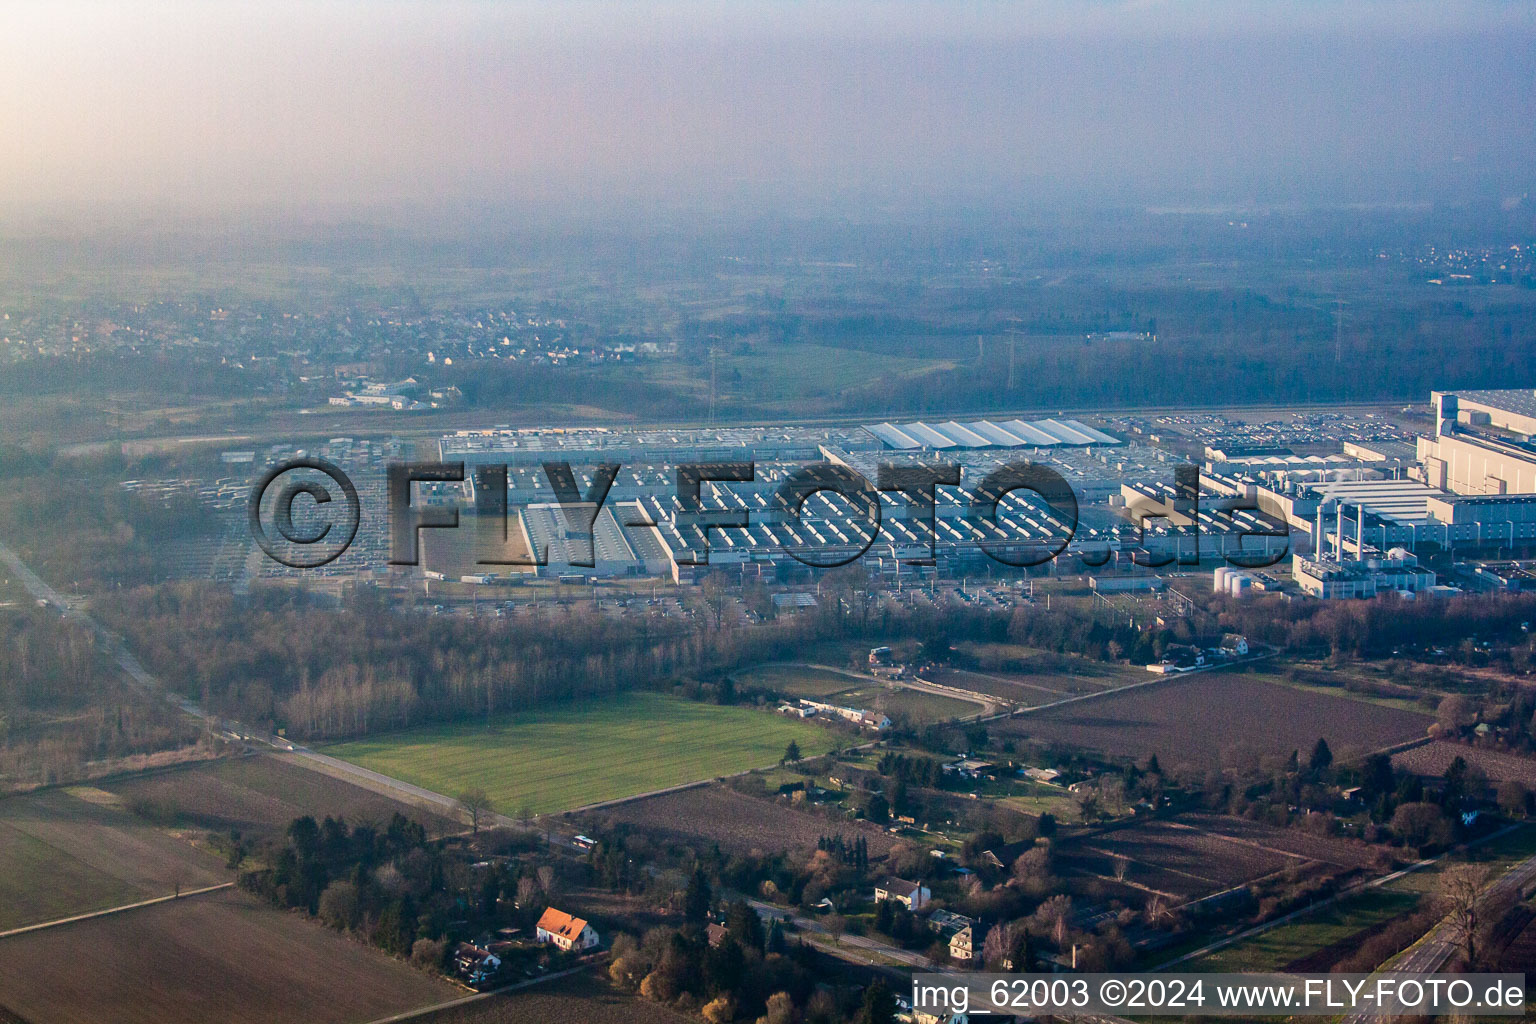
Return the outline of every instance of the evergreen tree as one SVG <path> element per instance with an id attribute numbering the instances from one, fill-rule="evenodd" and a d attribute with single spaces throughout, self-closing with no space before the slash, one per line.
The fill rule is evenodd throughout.
<path id="1" fill-rule="evenodd" d="M 1333 761 L 1333 756 L 1325 739 L 1319 738 L 1309 758 L 1309 768 L 1314 771 L 1323 771 L 1329 768 Z"/>
<path id="2" fill-rule="evenodd" d="M 689 881 L 684 900 L 684 917 L 687 924 L 701 930 L 707 923 L 713 900 L 710 884 L 701 867 L 696 867 Z"/>

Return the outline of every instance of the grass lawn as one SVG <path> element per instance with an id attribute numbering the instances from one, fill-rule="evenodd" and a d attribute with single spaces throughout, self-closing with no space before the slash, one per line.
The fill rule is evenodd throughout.
<path id="1" fill-rule="evenodd" d="M 1420 701 L 1404 697 L 1385 696 L 1347 689 L 1343 686 L 1333 687 L 1298 681 L 1284 675 L 1269 673 L 1252 673 L 1258 678 L 1305 692 L 1314 693 L 1347 698 L 1386 707 L 1423 714 L 1433 710 Z"/>
<path id="2" fill-rule="evenodd" d="M 527 806 L 535 813 L 549 813 L 775 764 L 793 739 L 807 755 L 832 749 L 839 739 L 814 724 L 756 709 L 705 704 L 649 693 L 629 693 L 591 703 L 576 703 L 474 723 L 433 726 L 328 746 L 324 752 L 437 792 L 453 795 L 473 786 L 484 788 L 500 812 L 512 814 Z"/>
<path id="3" fill-rule="evenodd" d="M 1418 901 L 1414 894 L 1376 889 L 1366 891 L 1316 912 L 1216 952 L 1182 969 L 1206 972 L 1277 971 L 1289 963 L 1391 918 L 1413 911 Z"/>

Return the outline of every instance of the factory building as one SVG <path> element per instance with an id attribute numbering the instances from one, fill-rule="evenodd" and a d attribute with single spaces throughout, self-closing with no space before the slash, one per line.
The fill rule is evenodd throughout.
<path id="1" fill-rule="evenodd" d="M 1303 592 L 1322 599 L 1370 598 L 1390 590 L 1405 594 L 1414 594 L 1436 590 L 1436 577 L 1433 572 L 1418 565 L 1417 558 L 1403 548 L 1394 548 L 1384 556 L 1377 552 L 1369 553 L 1365 559 L 1340 562 L 1321 561 L 1297 555 L 1293 559 L 1293 577 Z"/>
<path id="2" fill-rule="evenodd" d="M 1435 435 L 1418 438 L 1417 451 L 1424 481 L 1433 487 L 1461 494 L 1536 494 L 1536 445 L 1529 440 L 1536 431 L 1536 393 L 1524 390 L 1455 393 L 1433 392 Z"/>
<path id="3" fill-rule="evenodd" d="M 898 425 L 889 422 L 864 426 L 863 430 L 889 449 L 905 451 L 998 448 L 1044 448 L 1065 446 L 1117 445 L 1123 443 L 1120 439 L 1073 419 L 1052 419 L 1032 421 L 1014 419 L 999 423 L 983 420 L 964 424 L 954 421 L 933 425 L 920 421 Z"/>

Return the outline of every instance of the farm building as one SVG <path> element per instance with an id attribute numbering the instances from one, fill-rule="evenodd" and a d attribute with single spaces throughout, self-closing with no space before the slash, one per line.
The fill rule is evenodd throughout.
<path id="1" fill-rule="evenodd" d="M 598 946 L 599 938 L 597 932 L 585 921 L 551 907 L 546 909 L 536 925 L 536 936 L 538 941 L 551 944 L 565 951 L 587 949 Z"/>
<path id="2" fill-rule="evenodd" d="M 930 890 L 921 884 L 893 877 L 885 879 L 876 886 L 874 898 L 877 903 L 889 899 L 899 902 L 910 910 L 917 911 L 927 903 L 931 896 Z"/>
<path id="3" fill-rule="evenodd" d="M 810 700 L 801 700 L 800 706 L 836 716 L 860 726 L 878 731 L 883 731 L 890 728 L 892 724 L 889 717 L 881 713 L 861 709 L 851 708 Z"/>

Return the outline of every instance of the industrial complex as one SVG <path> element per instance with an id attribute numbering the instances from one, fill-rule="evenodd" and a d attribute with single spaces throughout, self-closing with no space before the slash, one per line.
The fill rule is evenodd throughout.
<path id="1" fill-rule="evenodd" d="M 892 582 L 1026 573 L 1088 576 L 1099 591 L 1153 591 L 1166 573 L 1223 568 L 1222 588 L 1239 596 L 1273 590 L 1318 598 L 1368 597 L 1386 591 L 1426 596 L 1461 589 L 1527 589 L 1535 579 L 1526 560 L 1536 547 L 1536 391 L 1433 392 L 1426 413 L 1307 412 L 1263 419 L 1219 414 L 985 419 L 792 427 L 459 430 L 438 439 L 439 459 L 465 465 L 464 481 L 424 486 L 415 501 L 459 508 L 462 532 L 498 539 L 493 553 L 440 565 L 433 545 L 419 567 L 390 566 L 382 519 L 365 515 L 361 543 L 315 577 L 424 577 L 489 588 L 546 576 L 569 580 L 649 578 L 687 584 L 717 572 L 791 585 L 813 579 L 818 568 L 857 562 L 874 578 Z M 337 438 L 312 450 L 356 474 L 363 496 L 381 499 L 383 465 L 407 449 L 399 440 L 373 445 Z M 977 506 L 978 486 L 993 473 L 1026 464 L 1064 485 L 1056 496 L 1025 488 L 1008 489 L 992 506 Z M 234 578 L 304 574 L 242 555 L 238 543 L 220 543 L 213 573 Z M 829 467 L 835 479 L 867 481 L 867 495 L 803 487 L 796 502 L 782 500 L 786 485 L 811 466 Z M 200 499 L 238 510 L 240 481 L 228 476 L 210 484 L 130 481 L 136 490 L 195 486 Z M 256 474 L 298 450 L 231 453 L 225 464 Z M 545 466 L 564 463 L 582 502 L 561 505 Z M 891 485 L 887 473 L 942 468 L 927 489 Z M 679 485 L 686 466 L 698 467 L 697 500 Z M 196 575 L 194 554 L 177 563 Z"/>

